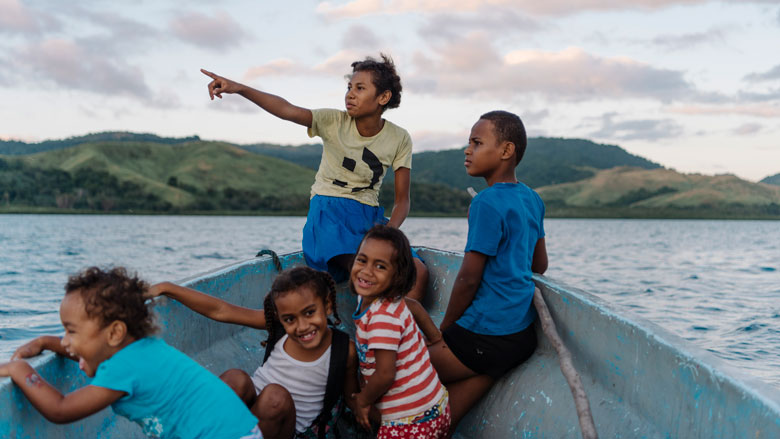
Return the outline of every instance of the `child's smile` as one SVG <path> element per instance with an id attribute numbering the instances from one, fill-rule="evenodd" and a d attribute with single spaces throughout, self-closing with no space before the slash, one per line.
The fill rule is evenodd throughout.
<path id="1" fill-rule="evenodd" d="M 72 355 L 79 358 L 79 367 L 88 377 L 93 377 L 99 365 L 113 354 L 114 349 L 109 345 L 107 333 L 108 327 L 102 327 L 99 318 L 91 318 L 86 314 L 84 302 L 79 292 L 66 294 L 61 303 L 60 312 L 62 323 L 65 329 L 65 334 L 61 341 L 62 346 Z"/>
<path id="2" fill-rule="evenodd" d="M 324 304 L 322 299 L 313 291 L 309 288 L 302 287 L 297 290 L 291 291 L 281 295 L 275 299 L 275 304 L 279 318 L 288 336 L 288 340 L 295 343 L 285 343 L 284 349 L 294 358 L 301 361 L 313 361 L 320 357 L 330 344 L 330 338 L 331 332 L 327 325 L 327 317 L 330 308 Z"/>
<path id="3" fill-rule="evenodd" d="M 364 298 L 363 305 L 367 306 L 377 297 L 389 289 L 393 279 L 394 268 L 391 263 L 393 259 L 395 250 L 390 242 L 383 240 L 368 238 L 363 241 L 355 257 L 350 276 L 353 287 L 356 293 Z"/>

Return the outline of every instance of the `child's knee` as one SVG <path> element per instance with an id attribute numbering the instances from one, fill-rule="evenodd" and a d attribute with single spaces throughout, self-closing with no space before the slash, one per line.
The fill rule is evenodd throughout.
<path id="1" fill-rule="evenodd" d="M 241 369 L 229 369 L 221 374 L 220 378 L 224 382 L 248 405 L 252 404 L 256 395 L 254 385 L 249 375 Z"/>
<path id="2" fill-rule="evenodd" d="M 283 386 L 276 384 L 267 384 L 258 396 L 255 408 L 266 417 L 272 417 L 289 413 L 290 409 L 294 409 L 294 403 L 290 394 Z"/>

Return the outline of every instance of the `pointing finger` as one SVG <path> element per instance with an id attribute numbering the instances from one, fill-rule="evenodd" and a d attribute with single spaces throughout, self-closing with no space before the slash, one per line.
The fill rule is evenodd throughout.
<path id="1" fill-rule="evenodd" d="M 218 75 L 201 68 L 200 70 L 203 74 L 212 78 L 213 79 L 217 79 L 218 77 Z"/>

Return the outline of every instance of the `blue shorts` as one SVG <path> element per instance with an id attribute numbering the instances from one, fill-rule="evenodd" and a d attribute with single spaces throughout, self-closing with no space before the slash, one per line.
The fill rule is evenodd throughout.
<path id="1" fill-rule="evenodd" d="M 338 283 L 348 278 L 348 273 L 340 267 L 328 263 L 332 258 L 342 255 L 355 255 L 365 233 L 373 226 L 379 224 L 386 224 L 389 220 L 384 215 L 384 208 L 379 206 L 370 206 L 348 198 L 315 195 L 310 201 L 306 224 L 303 230 L 302 248 L 307 265 L 318 270 L 328 271 Z M 413 256 L 420 258 L 413 249 Z"/>

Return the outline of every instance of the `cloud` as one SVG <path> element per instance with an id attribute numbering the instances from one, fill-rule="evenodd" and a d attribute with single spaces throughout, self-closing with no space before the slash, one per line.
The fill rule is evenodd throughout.
<path id="1" fill-rule="evenodd" d="M 733 114 L 767 118 L 775 118 L 780 117 L 780 106 L 770 103 L 758 103 L 736 104 L 732 103 L 727 105 L 682 105 L 669 108 L 668 112 L 689 115 L 729 115 Z"/>
<path id="2" fill-rule="evenodd" d="M 724 44 L 727 31 L 721 29 L 712 29 L 702 32 L 673 35 L 663 35 L 655 37 L 651 40 L 651 44 L 658 46 L 667 51 L 676 51 L 690 49 L 703 45 L 718 43 Z"/>
<path id="3" fill-rule="evenodd" d="M 369 28 L 362 25 L 354 25 L 347 29 L 347 30 L 342 37 L 342 47 L 346 49 L 357 49 L 375 51 L 382 45 L 380 38 Z"/>
<path id="4" fill-rule="evenodd" d="M 248 37 L 238 22 L 224 11 L 218 11 L 210 16 L 196 12 L 186 13 L 179 16 L 169 22 L 171 32 L 180 39 L 196 46 L 219 51 L 228 51 Z"/>
<path id="5" fill-rule="evenodd" d="M 767 102 L 780 100 L 780 89 L 775 89 L 764 92 L 754 92 L 740 91 L 737 95 L 737 102 Z"/>
<path id="6" fill-rule="evenodd" d="M 17 65 L 23 70 L 22 74 L 49 81 L 67 88 L 87 91 L 107 95 L 122 95 L 151 100 L 151 92 L 145 82 L 141 69 L 91 52 L 71 41 L 60 39 L 49 39 L 29 45 L 16 54 Z"/>
<path id="7" fill-rule="evenodd" d="M 532 50 L 517 50 L 502 56 L 492 46 L 492 41 L 484 33 L 475 33 L 436 47 L 432 55 L 417 53 L 414 58 L 415 71 L 406 81 L 410 89 L 418 93 L 468 97 L 486 97 L 503 99 L 520 94 L 535 94 L 567 100 L 644 98 L 668 102 L 680 99 L 718 100 L 719 96 L 703 94 L 685 80 L 682 72 L 659 68 L 627 58 L 619 57 L 609 58 L 592 55 L 577 47 L 555 52 Z"/>
<path id="8" fill-rule="evenodd" d="M 305 76 L 326 76 L 343 75 L 347 74 L 351 71 L 350 66 L 352 62 L 363 59 L 359 52 L 351 49 L 344 49 L 329 57 L 322 62 L 314 66 L 304 65 L 287 58 L 273 60 L 267 63 L 249 68 L 244 74 L 245 80 L 251 80 L 266 76 L 290 76 L 294 75 Z"/>
<path id="9" fill-rule="evenodd" d="M 426 38 L 445 39 L 453 38 L 462 34 L 464 29 L 471 31 L 497 32 L 502 33 L 533 32 L 541 30 L 543 26 L 537 21 L 528 17 L 517 11 L 507 7 L 484 7 L 476 13 L 442 13 L 433 15 L 419 31 L 420 35 Z"/>
<path id="10" fill-rule="evenodd" d="M 329 1 L 321 2 L 316 9 L 316 13 L 328 19 L 342 19 L 381 14 L 419 13 L 426 14 L 446 12 L 472 12 L 485 7 L 499 7 L 510 8 L 530 15 L 547 16 L 566 16 L 591 11 L 653 10 L 657 10 L 678 5 L 691 5 L 707 3 L 712 0 L 635 0 L 628 2 L 621 0 L 591 0 L 585 1 L 563 0 L 549 0 L 545 1 L 533 0 L 355 0 L 337 5 Z M 734 3 L 771 3 L 775 0 L 730 0 Z"/>
<path id="11" fill-rule="evenodd" d="M 683 131 L 682 126 L 670 119 L 663 119 L 659 120 L 645 119 L 614 121 L 618 113 L 610 112 L 602 115 L 600 119 L 601 127 L 589 135 L 593 137 L 602 139 L 619 140 L 642 140 L 653 141 L 666 138 L 678 137 Z"/>
<path id="12" fill-rule="evenodd" d="M 537 111 L 524 111 L 519 114 L 527 130 L 530 130 L 529 126 L 533 127 L 539 124 L 543 121 L 548 118 L 550 114 L 549 110 L 541 110 Z"/>
<path id="13" fill-rule="evenodd" d="M 40 34 L 46 31 L 58 31 L 61 27 L 61 23 L 48 13 L 38 10 L 33 10 L 17 0 L 0 0 L 0 33 Z"/>
<path id="14" fill-rule="evenodd" d="M 274 60 L 260 66 L 251 67 L 245 72 L 244 77 L 245 80 L 251 80 L 266 76 L 290 76 L 297 73 L 302 73 L 306 68 L 296 63 L 292 60 L 286 58 Z"/>
<path id="15" fill-rule="evenodd" d="M 68 12 L 78 15 L 78 19 L 87 19 L 92 25 L 101 26 L 108 31 L 108 35 L 94 34 L 78 39 L 78 44 L 91 52 L 99 52 L 109 56 L 114 56 L 120 52 L 124 54 L 144 52 L 148 49 L 143 42 L 148 41 L 158 41 L 164 37 L 163 33 L 157 29 L 145 23 L 125 18 L 118 14 L 96 11 L 86 8 L 79 8 Z"/>
<path id="16" fill-rule="evenodd" d="M 744 77 L 744 80 L 752 82 L 771 81 L 780 79 L 780 63 L 769 70 L 765 72 L 761 73 L 752 73 Z"/>
<path id="17" fill-rule="evenodd" d="M 763 125 L 755 123 L 748 123 L 741 125 L 733 130 L 732 133 L 736 135 L 749 135 L 757 133 L 763 129 Z"/>
<path id="18" fill-rule="evenodd" d="M 345 75 L 351 73 L 351 64 L 357 60 L 361 60 L 365 58 L 361 53 L 352 49 L 345 49 L 338 52 L 321 63 L 314 66 L 311 70 L 312 73 L 331 75 Z"/>
<path id="19" fill-rule="evenodd" d="M 428 131 L 416 131 L 411 134 L 415 152 L 441 150 L 459 148 L 468 144 L 469 131 L 454 132 Z"/>
<path id="20" fill-rule="evenodd" d="M 257 114 L 259 110 L 259 107 L 248 100 L 237 96 L 223 95 L 223 99 L 216 98 L 212 101 L 209 101 L 206 107 L 209 110 L 215 110 L 229 113 L 244 114 Z"/>

